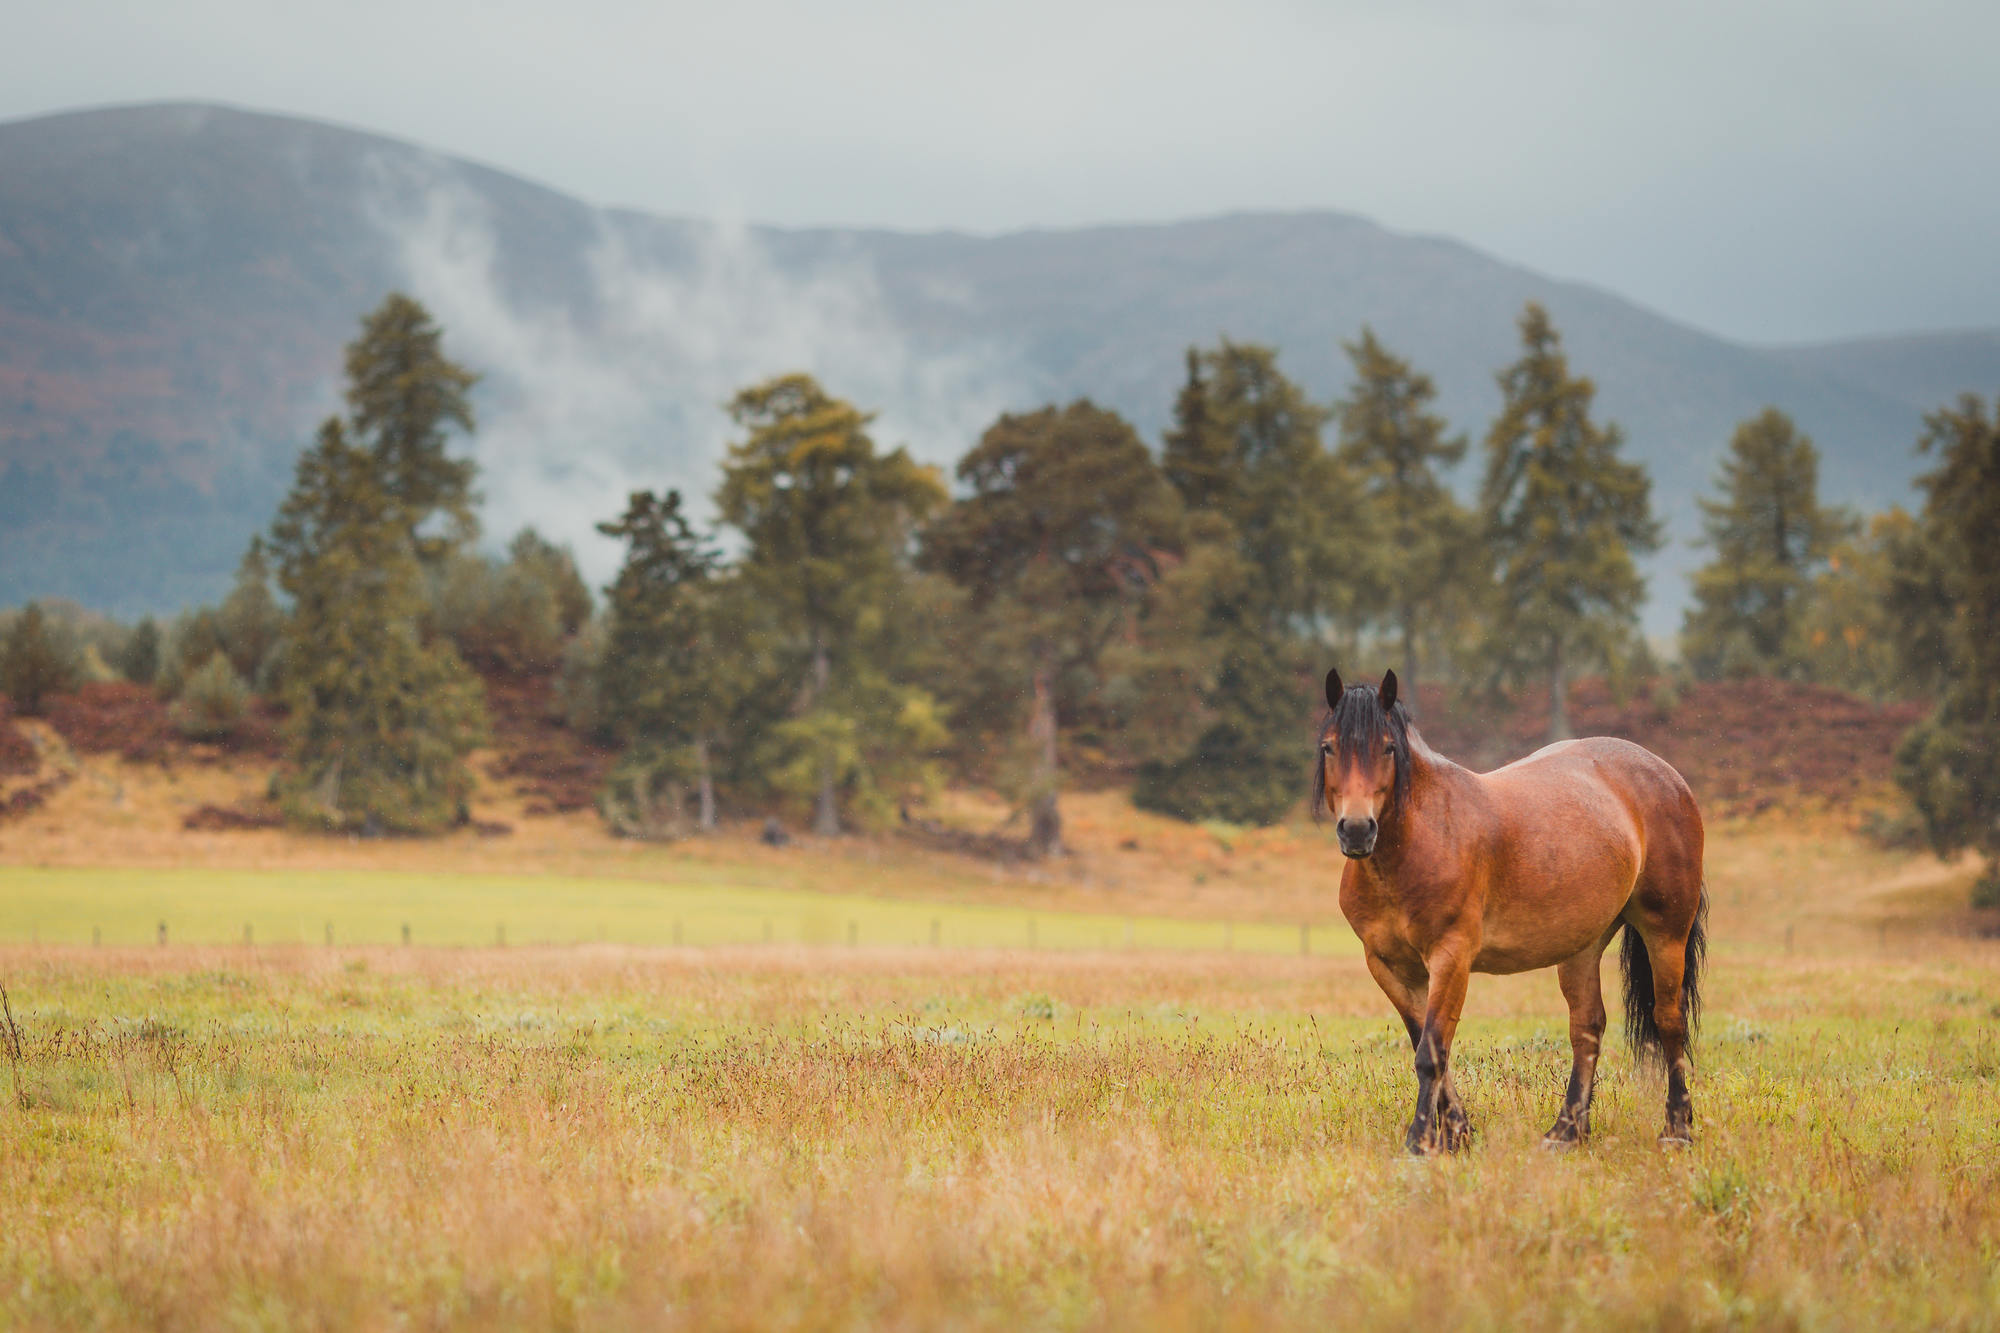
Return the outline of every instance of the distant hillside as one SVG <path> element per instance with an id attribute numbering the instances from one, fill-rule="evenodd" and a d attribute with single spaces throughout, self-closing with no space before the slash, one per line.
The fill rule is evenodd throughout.
<path id="1" fill-rule="evenodd" d="M 1524 300 L 1543 300 L 1653 477 L 1675 541 L 1655 563 L 1654 628 L 1677 624 L 1694 506 L 1734 422 L 1771 402 L 1791 411 L 1822 444 L 1832 496 L 1873 505 L 1904 494 L 1921 411 L 1963 389 L 2000 390 L 2000 334 L 1942 335 L 1819 348 L 1754 350 L 1675 323 L 1599 290 L 1544 278 L 1445 239 L 1406 236 L 1339 214 L 1233 216 L 1185 223 L 978 236 L 827 230 L 730 229 L 593 207 L 495 171 L 339 127 L 210 107 L 158 106 L 93 111 L 0 125 L 0 605 L 53 594 L 132 614 L 216 595 L 251 532 L 266 522 L 315 419 L 333 405 L 339 352 L 360 313 L 392 286 L 407 287 L 436 310 L 458 355 L 482 370 L 480 455 L 495 529 L 529 521 L 578 544 L 596 574 L 608 556 L 589 529 L 631 485 L 673 483 L 705 495 L 726 429 L 719 403 L 749 378 L 803 366 L 883 415 L 883 434 L 941 462 L 957 456 L 995 410 L 1086 393 L 1127 413 L 1156 439 L 1190 344 L 1226 335 L 1278 344 L 1287 369 L 1328 400 L 1347 383 L 1340 343 L 1366 322 L 1438 379 L 1447 412 L 1476 439 L 1497 403 L 1492 372 L 1514 355 L 1514 318 Z"/>
<path id="2" fill-rule="evenodd" d="M 1952 402 L 1962 393 L 1974 392 L 1985 398 L 2000 397 L 2000 328 L 1873 338 L 1771 349 L 1769 355 L 1808 375 L 1854 384 L 1925 413 Z"/>

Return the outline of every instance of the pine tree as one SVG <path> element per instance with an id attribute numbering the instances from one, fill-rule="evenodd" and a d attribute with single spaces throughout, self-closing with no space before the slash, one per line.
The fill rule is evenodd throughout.
<path id="1" fill-rule="evenodd" d="M 1118 415 L 1079 400 L 1066 407 L 1003 415 L 957 465 L 957 477 L 970 491 L 930 524 L 923 536 L 923 561 L 967 590 L 973 611 L 982 617 L 988 651 L 1018 668 L 1026 687 L 1026 762 L 1014 788 L 1031 812 L 1030 853 L 1042 857 L 1060 852 L 1059 693 L 1065 673 L 1090 674 L 1110 638 L 1158 574 L 1157 554 L 1176 540 L 1180 505 L 1135 431 Z"/>
<path id="2" fill-rule="evenodd" d="M 171 712 L 173 724 L 184 737 L 199 741 L 222 741 L 231 737 L 241 723 L 247 709 L 249 690 L 226 656 L 218 652 L 208 662 L 191 674 Z"/>
<path id="3" fill-rule="evenodd" d="M 48 696 L 73 689 L 79 677 L 80 661 L 74 642 L 46 615 L 40 605 L 31 601 L 14 619 L 0 648 L 0 689 L 7 694 L 15 711 L 26 716 L 39 716 Z"/>
<path id="4" fill-rule="evenodd" d="M 794 373 L 743 390 L 731 403 L 731 415 L 748 436 L 730 447 L 716 499 L 719 515 L 746 539 L 738 576 L 791 637 L 799 664 L 794 715 L 773 733 L 791 757 L 777 767 L 780 781 L 812 790 L 815 831 L 829 837 L 841 831 L 840 790 L 873 805 L 902 758 L 939 742 L 942 732 L 929 697 L 919 698 L 885 666 L 879 634 L 884 607 L 895 602 L 908 575 L 912 534 L 921 519 L 944 502 L 945 490 L 933 471 L 917 464 L 902 449 L 879 454 L 867 430 L 871 417 L 827 393 L 809 376 Z"/>
<path id="5" fill-rule="evenodd" d="M 1349 524 L 1359 513 L 1350 476 L 1322 444 L 1321 431 L 1330 415 L 1278 369 L 1276 352 L 1269 347 L 1225 341 L 1191 361 L 1190 379 L 1177 401 L 1174 427 L 1167 433 L 1161 466 L 1192 514 L 1213 514 L 1229 521 L 1239 549 L 1259 573 L 1258 614 L 1278 635 L 1304 634 L 1329 615 L 1340 613 L 1337 573 L 1357 548 Z"/>
<path id="6" fill-rule="evenodd" d="M 1307 713 L 1299 686 L 1303 664 L 1297 643 L 1272 633 L 1255 618 L 1260 599 L 1257 571 L 1230 543 L 1192 546 L 1188 563 L 1170 575 L 1145 617 L 1151 669 L 1169 678 L 1198 679 L 1198 721 L 1184 749 L 1143 759 L 1132 794 L 1135 805 L 1188 820 L 1211 819 L 1258 825 L 1274 823 L 1297 803 L 1300 788 L 1297 754 Z M 1189 729 L 1172 718 L 1157 716 L 1160 704 L 1153 702 L 1141 737 L 1169 737 Z"/>
<path id="7" fill-rule="evenodd" d="M 127 638 L 117 655 L 115 665 L 125 680 L 144 685 L 151 685 L 159 673 L 161 665 L 162 644 L 159 627 L 151 615 L 142 619 Z"/>
<path id="8" fill-rule="evenodd" d="M 1374 517 L 1377 559 L 1356 563 L 1368 585 L 1367 601 L 1399 639 L 1402 660 L 1396 664 L 1407 706 L 1415 709 L 1423 643 L 1455 609 L 1465 617 L 1468 587 L 1476 585 L 1480 551 L 1474 519 L 1439 478 L 1439 470 L 1457 465 L 1468 447 L 1463 436 L 1448 437 L 1446 420 L 1428 409 L 1436 394 L 1432 380 L 1386 349 L 1365 326 L 1359 342 L 1344 345 L 1355 371 L 1354 387 L 1338 408 L 1340 461 L 1361 480 L 1365 506 Z"/>
<path id="9" fill-rule="evenodd" d="M 559 545 L 544 538 L 530 525 L 521 529 L 508 545 L 508 564 L 548 587 L 552 594 L 560 632 L 565 636 L 577 633 L 592 614 L 592 595 L 577 567 L 573 553 L 567 545 Z"/>
<path id="10" fill-rule="evenodd" d="M 426 567 L 450 555 L 477 529 L 472 515 L 474 464 L 446 456 L 447 426 L 471 430 L 473 418 L 466 396 L 476 377 L 444 356 L 441 333 L 418 302 L 394 293 L 364 319 L 361 335 L 346 349 L 348 419 L 329 418 L 304 454 L 269 536 L 279 587 L 292 601 L 279 649 L 285 665 L 282 695 L 288 705 L 286 766 L 273 784 L 290 818 L 306 825 L 370 832 L 430 832 L 464 817 L 472 782 L 463 758 L 486 735 L 482 689 L 447 640 L 427 632 Z M 254 546 L 245 567 L 261 585 L 264 551 Z M 426 530 L 441 516 L 449 534 Z"/>
<path id="11" fill-rule="evenodd" d="M 462 759 L 484 736 L 482 690 L 446 641 L 426 642 L 421 630 L 424 607 L 423 573 L 408 513 L 375 451 L 349 443 L 343 423 L 335 417 L 323 425 L 316 445 L 304 454 L 270 536 L 280 587 L 293 601 L 286 634 L 287 763 L 275 786 L 290 817 L 310 826 L 371 832 L 432 832 L 463 817 L 472 782 Z"/>
<path id="12" fill-rule="evenodd" d="M 1215 506 L 1233 489 L 1232 480 L 1236 467 L 1233 444 L 1225 430 L 1210 412 L 1210 384 L 1204 373 L 1204 355 L 1191 346 L 1186 351 L 1186 379 L 1177 396 L 1173 416 L 1174 423 L 1164 436 L 1161 468 L 1188 508 L 1199 512 Z"/>
<path id="13" fill-rule="evenodd" d="M 1215 349 L 1193 354 L 1163 451 L 1162 467 L 1181 495 L 1191 519 L 1190 533 L 1222 546 L 1223 552 L 1189 560 L 1188 575 L 1170 580 L 1176 614 L 1186 616 L 1192 574 L 1204 575 L 1200 622 L 1149 627 L 1167 662 L 1153 675 L 1168 682 L 1200 671 L 1198 697 L 1204 725 L 1185 753 L 1154 757 L 1143 766 L 1134 799 L 1144 806 L 1185 817 L 1264 823 L 1277 819 L 1297 800 L 1296 752 L 1310 703 L 1299 683 L 1322 628 L 1353 613 L 1351 571 L 1366 552 L 1356 481 L 1320 440 L 1328 415 L 1279 370 L 1273 349 L 1224 341 Z"/>
<path id="14" fill-rule="evenodd" d="M 1914 516 L 1893 505 L 1829 548 L 1824 568 L 1813 580 L 1799 606 L 1802 671 L 1808 679 L 1877 698 L 1934 697 L 1942 687 L 1942 665 L 1947 656 L 1942 633 L 1951 615 L 1945 592 L 1932 573 L 1922 531 Z"/>
<path id="15" fill-rule="evenodd" d="M 1716 481 L 1717 498 L 1699 500 L 1704 514 L 1704 544 L 1714 551 L 1714 559 L 1693 576 L 1695 603 L 1687 612 L 1682 633 L 1683 656 L 1698 676 L 1795 675 L 1805 670 L 1808 645 L 1804 642 L 1801 618 L 1807 596 L 1833 545 L 1851 530 L 1851 519 L 1817 502 L 1818 451 L 1784 413 L 1772 407 L 1738 426 Z"/>
<path id="16" fill-rule="evenodd" d="M 1495 618 L 1487 650 L 1490 659 L 1513 676 L 1545 675 L 1550 693 L 1550 739 L 1568 737 L 1567 690 L 1570 671 L 1588 660 L 1610 660 L 1632 636 L 1644 588 L 1633 554 L 1657 548 L 1661 534 L 1649 506 L 1650 482 L 1642 466 L 1620 457 L 1622 433 L 1615 424 L 1598 425 L 1590 416 L 1595 387 L 1588 378 L 1572 376 L 1558 335 L 1543 307 L 1530 302 L 1519 321 L 1523 355 L 1498 376 L 1504 404 L 1487 437 L 1482 506 L 1486 539 L 1496 567 Z"/>
<path id="17" fill-rule="evenodd" d="M 1929 414 L 1919 448 L 1938 457 L 1938 466 L 1918 480 L 1927 497 L 1923 515 L 1924 545 L 1947 618 L 1942 625 L 1943 687 L 1934 713 L 1907 736 L 1899 750 L 1897 777 L 1923 817 L 1931 842 L 1941 855 L 1972 847 L 1986 857 L 1986 870 L 1974 893 L 1980 905 L 2000 905 L 2000 402 L 1991 417 L 1977 395 L 1964 395 L 1955 407 Z"/>
<path id="18" fill-rule="evenodd" d="M 252 681 L 259 680 L 283 636 L 285 616 L 271 590 L 268 560 L 261 536 L 254 537 L 238 568 L 235 585 L 216 612 L 215 627 L 221 651 L 238 677 Z"/>
<path id="19" fill-rule="evenodd" d="M 607 590 L 607 639 L 598 674 L 597 699 L 604 723 L 626 747 L 615 781 L 620 806 L 634 809 L 638 824 L 653 832 L 678 832 L 682 776 L 692 776 L 699 796 L 698 827 L 706 833 L 716 826 L 711 753 L 733 705 L 730 688 L 736 677 L 716 623 L 710 584 L 718 562 L 686 521 L 679 492 L 636 491 L 620 519 L 598 524 L 599 531 L 626 543 L 626 555 L 614 583 Z"/>
<path id="20" fill-rule="evenodd" d="M 174 621 L 163 648 L 161 665 L 155 680 L 156 691 L 164 698 L 171 699 L 177 697 L 189 676 L 219 652 L 227 654 L 227 642 L 218 608 L 205 605 L 182 612 Z"/>
<path id="21" fill-rule="evenodd" d="M 589 596 L 568 549 L 550 544 L 526 527 L 511 541 L 505 561 L 482 554 L 457 552 L 431 566 L 430 613 L 435 627 L 452 640 L 462 657 L 485 672 L 516 675 L 541 673 L 555 668 L 563 658 L 565 642 L 590 616 Z"/>
<path id="22" fill-rule="evenodd" d="M 401 293 L 392 293 L 362 320 L 361 335 L 345 349 L 347 433 L 355 445 L 375 455 L 386 490 L 398 503 L 426 561 L 436 561 L 477 534 L 474 487 L 476 463 L 446 455 L 449 426 L 470 433 L 475 425 L 468 394 L 479 377 L 444 355 L 441 331 L 421 304 Z M 438 519 L 446 526 L 443 535 L 434 530 Z"/>

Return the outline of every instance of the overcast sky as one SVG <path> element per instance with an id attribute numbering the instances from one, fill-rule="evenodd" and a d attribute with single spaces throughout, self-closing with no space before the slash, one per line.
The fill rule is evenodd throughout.
<path id="1" fill-rule="evenodd" d="M 1758 342 L 2000 323 L 2000 5 L 1990 0 L 1700 0 L 1680 4 L 1502 0 L 1092 5 L 1075 0 L 663 4 L 631 0 L 348 0 L 335 4 L 224 0 L 0 0 L 0 119 L 114 102 L 197 98 L 334 120 L 482 160 L 600 203 L 760 222 L 996 230 L 1197 216 L 1237 210 L 1328 208 L 1360 213 L 1399 229 L 1446 234 L 1546 273 L 1594 282 L 1714 332 Z"/>

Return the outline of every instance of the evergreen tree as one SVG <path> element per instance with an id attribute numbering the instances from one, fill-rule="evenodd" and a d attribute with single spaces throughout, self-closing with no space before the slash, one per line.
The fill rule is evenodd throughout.
<path id="1" fill-rule="evenodd" d="M 1941 633 L 1949 614 L 1932 574 L 1917 521 L 1900 507 L 1890 507 L 1829 548 L 1824 569 L 1816 575 L 1798 605 L 1802 670 L 1808 679 L 1880 699 L 1934 695 L 1939 685 L 1939 664 L 1944 658 Z"/>
<path id="2" fill-rule="evenodd" d="M 1899 750 L 1897 777 L 1923 817 L 1931 841 L 1940 855 L 1971 847 L 1986 856 L 1986 870 L 1974 894 L 1982 905 L 2000 905 L 2000 402 L 1990 417 L 1978 396 L 1966 394 L 1955 407 L 1929 414 L 1919 448 L 1938 457 L 1938 466 L 1918 481 L 1926 494 L 1923 522 L 1926 551 L 1947 617 L 1942 624 L 1942 690 L 1933 714 L 1906 737 Z"/>
<path id="3" fill-rule="evenodd" d="M 16 712 L 26 716 L 39 716 L 48 696 L 75 688 L 80 672 L 79 655 L 72 640 L 44 612 L 39 604 L 31 602 L 15 617 L 0 648 L 0 687 L 9 697 Z"/>
<path id="4" fill-rule="evenodd" d="M 160 670 L 162 646 L 161 636 L 157 623 L 150 615 L 141 620 L 128 637 L 118 653 L 115 665 L 124 679 L 138 684 L 152 685 Z"/>
<path id="5" fill-rule="evenodd" d="M 316 445 L 304 454 L 270 536 L 280 587 L 293 600 L 286 635 L 287 764 L 274 785 L 290 817 L 311 826 L 366 831 L 433 831 L 463 817 L 472 781 L 463 759 L 485 734 L 481 690 L 448 643 L 423 638 L 423 574 L 408 510 L 376 451 L 350 443 L 342 422 L 334 417 L 323 425 Z"/>
<path id="6" fill-rule="evenodd" d="M 171 711 L 172 723 L 183 736 L 198 741 L 221 741 L 232 737 L 247 711 L 249 690 L 224 654 L 218 653 L 189 676 L 180 697 Z"/>
<path id="7" fill-rule="evenodd" d="M 1737 427 L 1716 482 L 1717 498 L 1699 500 L 1704 514 L 1704 543 L 1714 551 L 1714 559 L 1693 576 L 1695 603 L 1687 612 L 1682 633 L 1683 657 L 1698 675 L 1796 675 L 1805 668 L 1808 645 L 1803 642 L 1801 616 L 1808 593 L 1832 546 L 1852 528 L 1846 516 L 1817 502 L 1818 451 L 1784 413 L 1772 407 Z"/>
<path id="8" fill-rule="evenodd" d="M 530 526 L 521 529 L 508 545 L 509 566 L 550 588 L 560 632 L 564 636 L 575 634 L 590 618 L 592 611 L 592 595 L 577 567 L 573 553 L 568 546 L 551 543 Z"/>
<path id="9" fill-rule="evenodd" d="M 1498 376 L 1504 402 L 1486 440 L 1487 467 L 1481 494 L 1485 534 L 1496 569 L 1495 619 L 1487 649 L 1490 659 L 1511 676 L 1544 675 L 1550 688 L 1550 739 L 1568 737 L 1567 690 L 1570 671 L 1592 658 L 1610 661 L 1631 638 L 1645 588 L 1633 556 L 1657 548 L 1661 535 L 1649 507 L 1650 482 L 1642 466 L 1620 457 L 1622 433 L 1615 424 L 1598 425 L 1590 416 L 1595 387 L 1588 378 L 1572 376 L 1558 335 L 1542 306 L 1530 302 L 1519 321 L 1523 356 Z"/>
<path id="10" fill-rule="evenodd" d="M 178 696 L 187 678 L 218 653 L 227 654 L 227 642 L 218 608 L 203 605 L 178 615 L 167 638 L 160 669 L 155 681 L 157 691 L 163 698 L 172 699 Z"/>
<path id="11" fill-rule="evenodd" d="M 481 554 L 455 553 L 431 567 L 430 611 L 436 629 L 448 636 L 464 658 L 486 672 L 518 675 L 545 672 L 559 664 L 575 608 L 576 587 L 582 585 L 567 551 L 544 543 L 527 529 L 528 545 L 517 537 L 505 562 Z M 581 616 L 589 615 L 586 602 Z"/>
<path id="12" fill-rule="evenodd" d="M 1145 617 L 1151 669 L 1168 680 L 1197 680 L 1199 709 L 1181 708 L 1195 716 L 1193 728 L 1159 715 L 1159 701 L 1144 724 L 1143 740 L 1194 731 L 1185 749 L 1145 759 L 1139 766 L 1133 799 L 1138 806 L 1190 820 L 1213 818 L 1236 823 L 1273 824 L 1297 803 L 1299 792 L 1298 745 L 1307 715 L 1300 688 L 1302 644 L 1271 633 L 1253 618 L 1260 599 L 1256 570 L 1229 542 L 1193 546 L 1188 564 L 1168 577 Z"/>
<path id="13" fill-rule="evenodd" d="M 1161 467 L 1189 510 L 1206 511 L 1222 502 L 1232 491 L 1236 462 L 1233 440 L 1210 411 L 1210 383 L 1204 372 L 1204 354 L 1192 346 L 1186 350 L 1186 379 L 1176 398 L 1172 425 L 1164 436 Z M 1207 359 L 1215 359 L 1218 354 L 1210 353 Z"/>
<path id="14" fill-rule="evenodd" d="M 238 568 L 235 584 L 215 615 L 216 649 L 223 654 L 238 677 L 247 680 L 257 680 L 282 639 L 285 616 L 271 590 L 268 560 L 262 537 L 254 537 Z"/>
<path id="15" fill-rule="evenodd" d="M 1367 550 L 1355 478 L 1322 444 L 1320 433 L 1328 415 L 1283 374 L 1270 348 L 1224 341 L 1214 349 L 1192 355 L 1163 452 L 1162 468 L 1181 494 L 1196 533 L 1223 548 L 1212 556 L 1189 559 L 1188 575 L 1203 574 L 1200 623 L 1150 620 L 1149 631 L 1163 656 L 1150 674 L 1167 683 L 1199 673 L 1200 730 L 1186 752 L 1152 758 L 1142 768 L 1134 799 L 1144 806 L 1185 817 L 1264 823 L 1277 819 L 1297 800 L 1297 739 L 1310 710 L 1301 675 L 1325 625 L 1354 612 L 1352 570 Z M 1185 617 L 1190 602 L 1186 576 L 1174 578 L 1166 605 Z"/>
<path id="16" fill-rule="evenodd" d="M 1463 436 L 1447 437 L 1447 422 L 1428 408 L 1435 396 L 1434 382 L 1385 348 L 1366 327 L 1357 343 L 1344 344 L 1356 377 L 1351 393 L 1339 406 L 1339 459 L 1361 480 L 1365 505 L 1374 517 L 1377 559 L 1356 565 L 1368 583 L 1368 600 L 1399 639 L 1402 660 L 1396 665 L 1408 708 L 1416 706 L 1422 644 L 1454 608 L 1465 617 L 1468 586 L 1475 584 L 1480 553 L 1474 519 L 1441 481 L 1438 470 L 1457 465 L 1468 447 Z"/>
<path id="17" fill-rule="evenodd" d="M 1079 400 L 1066 407 L 1003 415 L 960 462 L 956 474 L 970 491 L 930 524 L 923 538 L 923 559 L 967 591 L 973 611 L 983 617 L 987 648 L 1025 676 L 1027 762 L 1012 786 L 1031 811 L 1030 852 L 1041 857 L 1061 851 L 1058 694 L 1064 672 L 1090 673 L 1108 640 L 1158 573 L 1156 554 L 1175 540 L 1180 504 L 1134 430 L 1116 414 Z"/>
<path id="18" fill-rule="evenodd" d="M 634 810 L 637 823 L 650 831 L 677 832 L 681 814 L 680 787 L 683 776 L 692 776 L 699 795 L 698 827 L 705 832 L 714 829 L 716 812 L 710 753 L 731 710 L 730 684 L 737 677 L 719 634 L 710 585 L 717 561 L 686 521 L 679 492 L 636 491 L 620 519 L 597 525 L 600 532 L 625 542 L 627 554 L 607 595 L 607 638 L 598 673 L 597 700 L 602 720 L 627 749 L 614 780 L 620 805 Z"/>
<path id="19" fill-rule="evenodd" d="M 938 477 L 900 450 L 879 454 L 867 430 L 871 418 L 826 392 L 809 376 L 794 373 L 745 389 L 731 402 L 731 415 L 748 436 L 730 447 L 716 499 L 720 516 L 746 539 L 738 577 L 788 635 L 798 663 L 794 714 L 773 735 L 790 757 L 777 768 L 780 781 L 812 791 L 815 832 L 830 836 L 841 831 L 840 792 L 872 805 L 907 757 L 939 743 L 943 733 L 930 698 L 896 680 L 882 631 L 885 607 L 894 606 L 909 575 L 909 554 L 915 525 L 946 498 Z"/>
<path id="20" fill-rule="evenodd" d="M 1177 400 L 1175 422 L 1166 437 L 1161 466 L 1191 513 L 1210 513 L 1229 521 L 1239 550 L 1258 572 L 1257 616 L 1279 635 L 1306 634 L 1325 619 L 1348 609 L 1338 598 L 1339 574 L 1359 548 L 1350 525 L 1360 516 L 1351 476 L 1323 446 L 1320 433 L 1330 414 L 1280 371 L 1273 348 L 1225 341 L 1190 360 L 1190 378 Z"/>
<path id="21" fill-rule="evenodd" d="M 363 319 L 361 335 L 346 348 L 348 437 L 376 458 L 383 483 L 418 540 L 417 551 L 427 562 L 436 560 L 477 534 L 474 486 L 476 463 L 447 456 L 448 427 L 471 433 L 475 422 L 468 396 L 478 377 L 443 354 L 441 331 L 421 304 L 401 293 L 393 293 Z M 444 522 L 446 534 L 435 532 L 434 519 Z"/>

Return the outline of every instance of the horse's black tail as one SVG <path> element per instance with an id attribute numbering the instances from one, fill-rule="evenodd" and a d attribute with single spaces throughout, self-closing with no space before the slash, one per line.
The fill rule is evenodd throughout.
<path id="1" fill-rule="evenodd" d="M 1655 1015 L 1654 977 L 1647 948 L 1637 929 L 1628 921 L 1624 925 L 1620 956 L 1625 980 L 1625 1015 L 1627 1036 L 1637 1056 L 1642 1059 L 1661 1058 L 1665 1051 Z M 1705 959 L 1708 898 L 1704 884 L 1686 945 L 1682 989 L 1682 1006 L 1687 1032 L 1687 1045 L 1691 1051 L 1699 1024 L 1701 1001 L 1700 982 Z"/>

